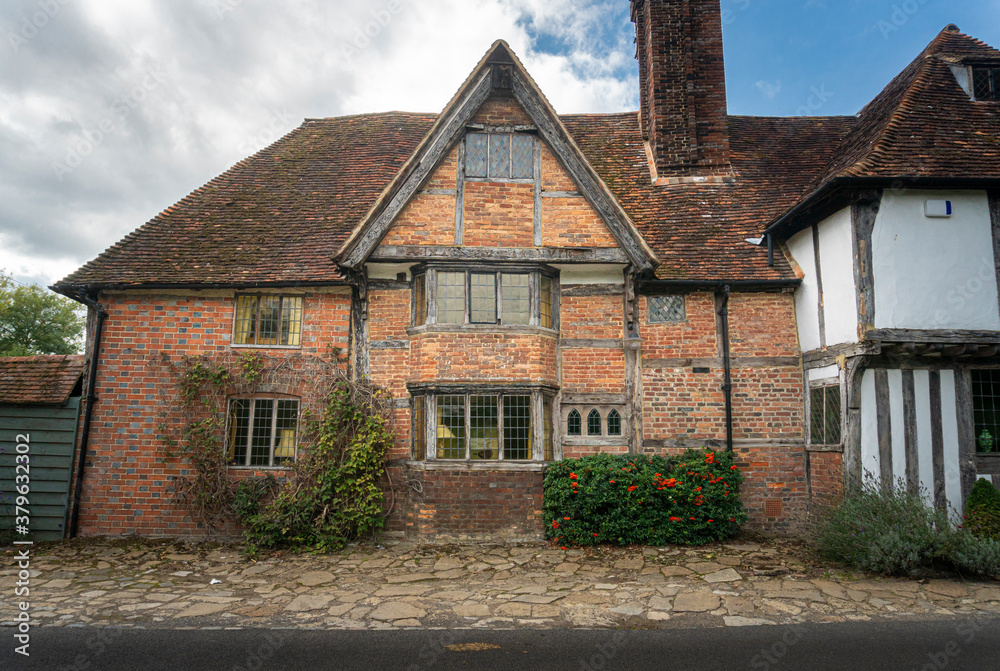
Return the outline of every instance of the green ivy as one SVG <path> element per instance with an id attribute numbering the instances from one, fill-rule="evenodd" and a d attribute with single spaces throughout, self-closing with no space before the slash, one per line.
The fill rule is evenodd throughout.
<path id="1" fill-rule="evenodd" d="M 287 547 L 300 550 L 329 551 L 339 550 L 352 540 L 372 535 L 383 528 L 385 519 L 381 481 L 385 473 L 386 456 L 394 440 L 385 403 L 378 391 L 342 380 L 334 386 L 322 415 L 308 431 L 315 437 L 310 447 L 295 466 L 294 474 L 259 512 L 246 520 L 245 536 L 251 552 L 259 548 Z"/>
<path id="2" fill-rule="evenodd" d="M 544 515 L 547 537 L 565 545 L 589 546 L 601 543 L 658 545 L 673 544 L 699 545 L 732 537 L 749 518 L 738 494 L 743 477 L 729 453 L 719 453 L 709 450 L 690 450 L 679 457 L 604 454 L 563 461 L 548 467 L 544 482 Z"/>
<path id="3" fill-rule="evenodd" d="M 964 527 L 973 534 L 1000 541 L 1000 493 L 987 479 L 977 479 L 968 499 L 966 506 Z"/>

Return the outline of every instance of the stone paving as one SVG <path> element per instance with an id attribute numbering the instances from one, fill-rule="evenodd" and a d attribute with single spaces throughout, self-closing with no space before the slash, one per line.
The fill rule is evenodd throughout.
<path id="1" fill-rule="evenodd" d="M 359 545 L 336 555 L 272 555 L 256 561 L 243 557 L 238 544 L 199 544 L 131 539 L 81 539 L 34 546 L 31 551 L 30 612 L 37 626 L 138 626 L 152 628 L 318 628 L 322 629 L 453 628 L 555 628 L 741 626 L 896 618 L 922 619 L 961 615 L 1000 616 L 1000 582 L 934 578 L 921 580 L 861 578 L 815 564 L 797 543 L 762 539 L 701 547 L 561 549 L 546 543 L 421 545 L 405 542 Z M 0 625 L 12 626 L 20 598 L 13 595 L 18 579 L 13 549 L 0 550 Z"/>

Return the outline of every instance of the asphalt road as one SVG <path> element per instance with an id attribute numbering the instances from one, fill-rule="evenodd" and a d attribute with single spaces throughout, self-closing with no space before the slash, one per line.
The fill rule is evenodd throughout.
<path id="1" fill-rule="evenodd" d="M 29 658 L 14 653 L 13 629 L 0 629 L 0 669 L 134 671 L 216 671 L 323 670 L 404 671 L 461 669 L 583 671 L 604 669 L 710 671 L 717 670 L 878 671 L 1000 670 L 1000 619 L 963 619 L 914 623 L 866 623 L 673 630 L 418 631 L 168 630 L 45 628 L 30 632 Z"/>

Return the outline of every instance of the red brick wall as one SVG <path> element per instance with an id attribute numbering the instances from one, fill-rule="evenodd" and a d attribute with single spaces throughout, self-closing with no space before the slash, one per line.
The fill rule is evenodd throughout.
<path id="1" fill-rule="evenodd" d="M 174 390 L 169 366 L 186 356 L 227 353 L 233 328 L 234 298 L 186 295 L 112 295 L 100 299 L 109 315 L 104 326 L 94 410 L 83 490 L 79 532 L 83 534 L 203 535 L 206 531 L 173 496 L 174 479 L 187 473 L 188 466 L 177 458 L 169 458 L 160 436 L 162 422 L 176 428 L 181 424 L 177 414 L 169 414 Z M 301 410 L 322 408 L 317 386 L 308 382 L 315 364 L 332 361 L 330 347 L 347 349 L 350 295 L 306 294 L 301 350 L 252 350 L 288 360 L 290 369 L 301 371 L 300 383 L 286 384 L 268 391 L 301 397 Z M 237 477 L 245 477 L 253 471 L 236 470 Z"/>
<path id="2" fill-rule="evenodd" d="M 683 358 L 696 357 L 714 357 L 719 355 L 714 296 L 710 293 L 694 293 L 686 296 L 686 305 L 687 317 L 686 321 L 674 324 L 649 324 L 648 298 L 644 296 L 639 297 L 639 308 L 640 330 L 643 341 L 643 359 Z"/>
<path id="3" fill-rule="evenodd" d="M 533 382 L 556 383 L 556 339 L 547 335 L 513 334 L 498 332 L 430 332 L 413 336 L 410 346 L 410 366 L 409 379 L 413 382 L 458 381 L 481 382 Z"/>
<path id="4" fill-rule="evenodd" d="M 564 390 L 582 393 L 623 393 L 625 384 L 625 356 L 622 349 L 602 348 L 562 348 L 562 385 Z"/>
<path id="5" fill-rule="evenodd" d="M 390 530 L 407 532 L 410 536 L 425 537 L 441 535 L 491 537 L 497 539 L 539 538 L 542 534 L 542 473 L 514 471 L 414 471 L 408 474 L 410 481 L 419 482 L 419 493 L 412 485 L 408 490 L 405 499 L 399 502 L 399 513 L 390 520 Z"/>
<path id="6" fill-rule="evenodd" d="M 561 334 L 564 339 L 622 339 L 624 330 L 624 304 L 622 296 L 562 296 L 560 313 L 561 321 Z"/>
<path id="7" fill-rule="evenodd" d="M 489 98 L 480 108 L 470 123 L 491 126 L 533 125 L 533 122 L 514 97 L 512 92 L 494 91 Z"/>
<path id="8" fill-rule="evenodd" d="M 819 504 L 828 504 L 843 497 L 843 485 L 842 454 L 838 452 L 810 452 L 809 457 L 809 467 L 810 481 L 813 501 Z"/>
<path id="9" fill-rule="evenodd" d="M 534 186 L 530 184 L 520 184 L 485 182 L 468 182 L 465 187 L 463 244 L 467 246 L 506 247 L 530 247 L 534 245 Z"/>

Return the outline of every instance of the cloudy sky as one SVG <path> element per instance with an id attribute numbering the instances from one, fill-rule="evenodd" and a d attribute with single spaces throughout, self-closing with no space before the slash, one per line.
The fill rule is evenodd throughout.
<path id="1" fill-rule="evenodd" d="M 560 113 L 634 110 L 637 106 L 637 68 L 626 0 L 5 0 L 0 5 L 0 267 L 22 282 L 53 283 L 200 185 L 298 125 L 303 118 L 392 110 L 439 112 L 495 38 L 507 39 Z M 764 115 L 855 114 L 949 22 L 995 46 L 1000 46 L 1000 2 L 987 0 L 723 0 L 730 113 Z"/>

